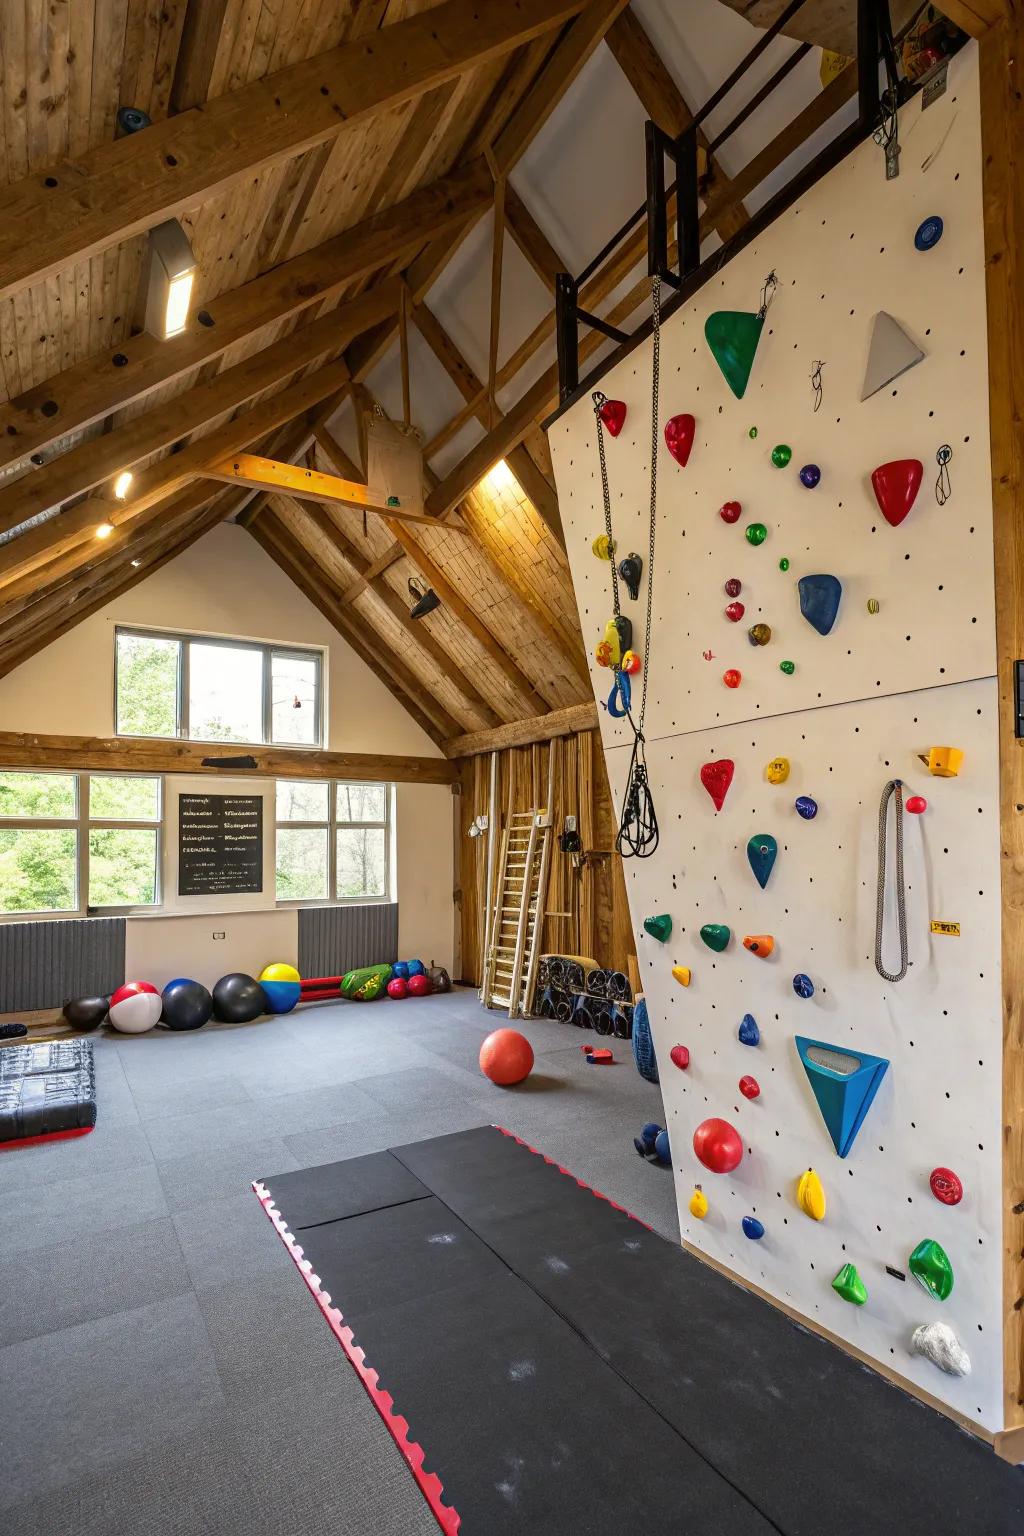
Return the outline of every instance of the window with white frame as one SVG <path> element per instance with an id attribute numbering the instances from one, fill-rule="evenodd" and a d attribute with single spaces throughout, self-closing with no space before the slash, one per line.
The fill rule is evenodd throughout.
<path id="1" fill-rule="evenodd" d="M 386 900 L 390 894 L 393 785 L 281 779 L 277 780 L 276 891 L 278 901 L 336 902 Z"/>
<path id="2" fill-rule="evenodd" d="M 159 906 L 163 797 L 160 777 L 0 770 L 0 915 L 35 914 L 83 915 L 88 911 L 122 911 Z"/>
<path id="3" fill-rule="evenodd" d="M 115 731 L 120 736 L 180 738 L 208 742 L 318 747 L 322 742 L 323 656 L 320 650 L 187 634 L 178 635 L 118 627 L 115 636 Z"/>

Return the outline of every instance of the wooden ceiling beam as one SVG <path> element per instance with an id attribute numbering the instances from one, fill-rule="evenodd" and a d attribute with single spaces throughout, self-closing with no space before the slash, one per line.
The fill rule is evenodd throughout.
<path id="1" fill-rule="evenodd" d="M 240 485 L 274 494 L 282 493 L 304 502 L 335 504 L 374 514 L 387 520 L 438 525 L 437 519 L 373 501 L 366 485 L 306 467 L 246 453 L 237 453 L 209 462 L 201 471 L 202 477 L 227 484 Z"/>
<path id="2" fill-rule="evenodd" d="M 223 192 L 242 179 L 358 127 L 373 116 L 396 107 L 565 23 L 585 7 L 580 0 L 446 0 L 440 5 L 304 61 L 115 142 L 100 146 L 74 161 L 57 165 L 49 177 L 32 176 L 0 192 L 0 297 L 6 297 Z"/>
<path id="3" fill-rule="evenodd" d="M 541 229 L 525 202 L 510 183 L 506 187 L 505 213 L 509 231 L 521 253 L 527 260 L 541 281 L 553 294 L 558 274 L 571 270 Z"/>
<path id="4" fill-rule="evenodd" d="M 469 733 L 449 739 L 442 745 L 447 758 L 456 759 L 508 748 L 522 746 L 595 729 L 599 723 L 596 703 L 590 701 L 565 708 L 540 717 L 533 717 L 508 723 L 492 730 Z"/>

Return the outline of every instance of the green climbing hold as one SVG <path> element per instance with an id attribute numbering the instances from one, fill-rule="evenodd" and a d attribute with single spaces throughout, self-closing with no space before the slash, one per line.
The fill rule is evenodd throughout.
<path id="1" fill-rule="evenodd" d="M 731 937 L 731 930 L 727 925 L 716 923 L 709 923 L 702 926 L 700 930 L 700 935 L 704 943 L 715 952 L 722 952 L 727 946 Z"/>
<path id="2" fill-rule="evenodd" d="M 937 1299 L 943 1302 L 951 1294 L 954 1282 L 953 1270 L 947 1254 L 938 1242 L 932 1239 L 927 1239 L 920 1242 L 910 1255 L 908 1267 L 919 1283 Z"/>
<path id="3" fill-rule="evenodd" d="M 771 453 L 771 458 L 773 465 L 778 468 L 785 468 L 789 463 L 792 457 L 792 450 L 790 446 L 786 444 L 778 444 L 773 449 Z"/>
<path id="4" fill-rule="evenodd" d="M 782 660 L 779 665 L 782 672 L 787 675 L 793 675 L 796 669 L 795 664 L 792 660 Z"/>
<path id="5" fill-rule="evenodd" d="M 646 932 L 662 943 L 666 943 L 671 935 L 672 929 L 672 917 L 668 914 L 661 914 L 644 919 L 643 926 Z"/>
<path id="6" fill-rule="evenodd" d="M 788 557 L 782 557 L 779 561 L 779 567 L 780 571 L 785 572 L 790 569 L 790 561 Z"/>
<path id="7" fill-rule="evenodd" d="M 748 437 L 752 440 L 757 438 L 758 434 L 758 428 L 755 426 L 751 426 L 748 431 Z"/>
<path id="8" fill-rule="evenodd" d="M 764 315 L 748 312 L 720 311 L 709 315 L 705 324 L 705 336 L 710 349 L 730 389 L 737 398 L 742 398 L 746 389 L 764 324 Z"/>
<path id="9" fill-rule="evenodd" d="M 754 546 L 759 546 L 764 542 L 767 536 L 767 527 L 762 523 L 753 523 L 748 525 L 745 531 L 746 537 L 749 543 Z"/>
<path id="10" fill-rule="evenodd" d="M 847 1263 L 840 1270 L 832 1281 L 832 1288 L 846 1301 L 858 1306 L 864 1305 L 868 1298 L 868 1292 L 855 1267 L 852 1263 Z"/>

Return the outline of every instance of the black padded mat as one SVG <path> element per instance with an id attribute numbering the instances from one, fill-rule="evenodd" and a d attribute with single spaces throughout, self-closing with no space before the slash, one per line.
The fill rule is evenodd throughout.
<path id="1" fill-rule="evenodd" d="M 326 1188 L 336 1190 L 340 1218 L 302 1231 L 301 1244 L 412 1431 L 462 1517 L 462 1536 L 522 1531 L 627 1536 L 652 1529 L 695 1536 L 779 1532 L 786 1536 L 954 1536 L 1020 1536 L 1024 1529 L 1024 1473 L 999 1461 L 992 1451 L 849 1357 L 630 1218 L 494 1128 L 484 1128 L 265 1181 L 286 1223 L 327 1207 Z M 409 1172 L 424 1196 L 407 1198 L 386 1158 Z M 382 1198 L 391 1186 L 399 1196 L 389 1207 Z"/>
<path id="2" fill-rule="evenodd" d="M 275 1200 L 288 1211 L 287 1221 L 293 1232 L 305 1227 L 364 1213 L 429 1196 L 430 1190 L 417 1179 L 406 1166 L 386 1151 L 276 1176 L 271 1182 Z"/>

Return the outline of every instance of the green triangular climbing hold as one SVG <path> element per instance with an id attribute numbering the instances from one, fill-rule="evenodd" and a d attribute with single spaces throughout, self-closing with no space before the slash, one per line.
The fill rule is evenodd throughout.
<path id="1" fill-rule="evenodd" d="M 857 1271 L 856 1267 L 851 1263 L 846 1263 L 840 1270 L 832 1281 L 832 1288 L 846 1301 L 858 1306 L 864 1305 L 868 1298 L 867 1290 Z"/>
<path id="2" fill-rule="evenodd" d="M 939 1243 L 931 1238 L 919 1243 L 910 1255 L 908 1267 L 919 1283 L 937 1299 L 943 1302 L 951 1294 L 954 1282 L 953 1271 L 948 1255 Z"/>
<path id="3" fill-rule="evenodd" d="M 702 926 L 700 930 L 700 937 L 707 946 L 714 951 L 721 952 L 726 948 L 731 937 L 731 930 L 727 925 L 715 923 L 709 923 Z"/>
<path id="4" fill-rule="evenodd" d="M 643 926 L 646 932 L 663 944 L 667 942 L 672 933 L 672 917 L 668 914 L 661 914 L 644 919 Z"/>
<path id="5" fill-rule="evenodd" d="M 705 323 L 705 336 L 710 349 L 728 385 L 737 398 L 742 398 L 746 389 L 764 324 L 765 315 L 751 312 L 719 311 L 709 315 Z"/>

